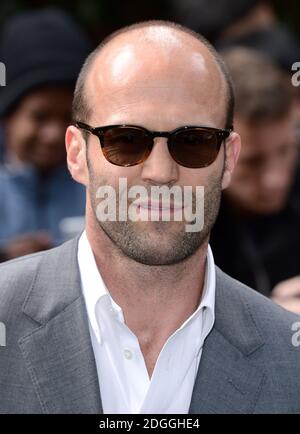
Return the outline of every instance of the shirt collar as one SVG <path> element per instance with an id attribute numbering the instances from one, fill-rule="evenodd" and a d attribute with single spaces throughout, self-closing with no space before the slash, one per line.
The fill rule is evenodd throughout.
<path id="1" fill-rule="evenodd" d="M 106 297 L 114 310 L 118 313 L 121 320 L 123 319 L 122 310 L 120 306 L 112 299 L 99 271 L 90 245 L 86 235 L 86 231 L 83 231 L 78 244 L 78 253 L 77 257 L 81 279 L 81 285 L 86 304 L 90 324 L 99 343 L 102 342 L 101 332 L 99 326 L 96 316 L 96 307 L 99 300 Z M 204 339 L 213 327 L 215 316 L 215 267 L 213 255 L 210 246 L 208 245 L 206 268 L 202 297 L 198 307 L 194 313 L 182 324 L 179 330 L 183 329 L 189 323 L 198 316 L 201 311 L 206 310 L 207 314 L 206 321 L 202 321 L 202 335 Z"/>
<path id="2" fill-rule="evenodd" d="M 83 231 L 78 244 L 78 255 L 77 255 L 81 279 L 81 285 L 86 304 L 88 315 L 92 329 L 95 333 L 97 339 L 101 344 L 101 335 L 98 323 L 96 317 L 96 305 L 101 298 L 106 297 L 118 307 L 113 301 L 97 267 L 94 255 L 86 235 L 86 231 Z"/>

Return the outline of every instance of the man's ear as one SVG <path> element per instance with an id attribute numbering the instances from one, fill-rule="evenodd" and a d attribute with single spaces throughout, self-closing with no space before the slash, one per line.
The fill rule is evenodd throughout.
<path id="1" fill-rule="evenodd" d="M 225 143 L 225 167 L 222 182 L 222 190 L 226 189 L 229 185 L 231 181 L 232 175 L 235 167 L 237 163 L 241 148 L 241 139 L 239 134 L 233 131 L 228 138 Z"/>
<path id="2" fill-rule="evenodd" d="M 66 149 L 67 155 L 67 162 L 68 168 L 71 174 L 73 179 L 82 184 L 87 186 L 88 182 L 88 171 L 86 157 L 86 144 L 80 130 L 74 126 L 69 126 L 66 131 L 65 138 Z"/>

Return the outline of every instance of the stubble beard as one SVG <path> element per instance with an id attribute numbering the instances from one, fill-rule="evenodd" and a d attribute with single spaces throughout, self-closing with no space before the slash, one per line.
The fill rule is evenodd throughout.
<path id="1" fill-rule="evenodd" d="M 104 231 L 118 251 L 123 255 L 141 264 L 152 266 L 174 265 L 182 262 L 196 253 L 208 239 L 211 230 L 215 222 L 219 210 L 221 197 L 221 185 L 223 173 L 218 176 L 215 174 L 208 179 L 207 186 L 204 191 L 204 223 L 202 229 L 197 232 L 187 232 L 185 228 L 185 221 L 180 222 L 168 221 L 160 221 L 134 222 L 129 219 L 126 221 L 101 221 L 97 218 L 96 211 L 98 204 L 96 194 L 98 188 L 105 185 L 109 185 L 107 180 L 95 173 L 89 163 L 89 170 L 90 182 L 88 191 L 93 211 L 94 216 L 101 231 Z M 196 201 L 195 193 L 193 191 L 193 209 Z"/>

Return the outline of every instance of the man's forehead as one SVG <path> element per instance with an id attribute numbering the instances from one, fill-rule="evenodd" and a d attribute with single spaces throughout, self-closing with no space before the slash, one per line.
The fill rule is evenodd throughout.
<path id="1" fill-rule="evenodd" d="M 215 58 L 204 44 L 188 34 L 173 29 L 155 28 L 141 33 L 141 29 L 117 36 L 105 46 L 95 59 L 90 69 L 85 85 L 86 97 L 93 112 L 98 119 L 104 110 L 118 110 L 122 106 L 127 107 L 132 104 L 143 104 L 143 99 L 165 105 L 165 109 L 173 104 L 189 100 L 191 105 L 197 105 L 201 107 L 214 106 L 209 108 L 212 112 L 216 111 L 218 120 L 221 119 L 222 125 L 225 114 L 226 96 L 227 92 L 225 79 Z"/>
<path id="2" fill-rule="evenodd" d="M 107 44 L 99 53 L 94 60 L 89 76 L 90 85 L 97 84 L 103 84 L 107 85 L 116 80 L 118 83 L 129 78 L 140 72 L 147 77 L 150 73 L 157 72 L 161 73 L 164 72 L 171 76 L 178 73 L 184 76 L 192 74 L 203 74 L 207 73 L 213 78 L 222 81 L 221 72 L 217 63 L 213 56 L 205 45 L 194 37 L 179 30 L 160 26 L 132 30 L 127 33 L 119 35 Z"/>

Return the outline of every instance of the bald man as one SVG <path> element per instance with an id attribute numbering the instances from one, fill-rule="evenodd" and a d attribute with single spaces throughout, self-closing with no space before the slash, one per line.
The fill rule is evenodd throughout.
<path id="1" fill-rule="evenodd" d="M 219 56 L 203 37 L 173 23 L 157 21 L 137 24 L 118 31 L 105 40 L 87 59 L 78 78 L 73 105 L 74 124 L 66 130 L 68 167 L 73 178 L 86 187 L 86 229 L 79 237 L 55 249 L 25 257 L 2 265 L 0 275 L 0 320 L 6 328 L 6 342 L 0 349 L 0 412 L 7 413 L 293 413 L 300 411 L 300 381 L 298 373 L 300 354 L 297 332 L 299 317 L 291 314 L 227 275 L 214 265 L 213 255 L 208 243 L 211 229 L 218 213 L 221 191 L 229 185 L 240 149 L 240 137 L 232 128 L 233 94 L 230 79 Z"/>

